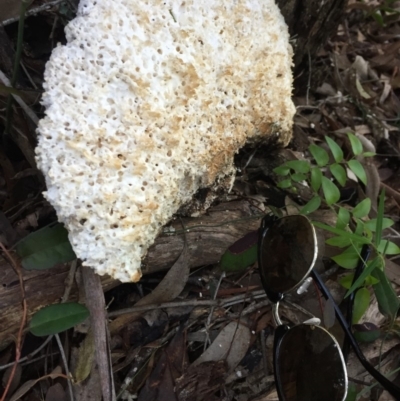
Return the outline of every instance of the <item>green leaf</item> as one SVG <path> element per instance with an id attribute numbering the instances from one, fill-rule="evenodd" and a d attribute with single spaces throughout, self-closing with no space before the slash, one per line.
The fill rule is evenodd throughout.
<path id="1" fill-rule="evenodd" d="M 346 184 L 347 178 L 346 171 L 342 165 L 336 163 L 329 166 L 329 167 L 332 174 L 341 186 L 343 186 Z"/>
<path id="2" fill-rule="evenodd" d="M 344 252 L 331 258 L 333 260 L 340 266 L 347 269 L 353 269 L 356 267 L 359 260 L 360 249 L 356 249 L 353 245 L 349 247 L 344 251 Z"/>
<path id="3" fill-rule="evenodd" d="M 363 151 L 363 147 L 361 141 L 355 135 L 351 133 L 347 133 L 348 136 L 350 141 L 353 153 L 355 156 L 360 155 Z"/>
<path id="4" fill-rule="evenodd" d="M 385 201 L 385 190 L 384 187 L 380 194 L 379 198 L 377 216 L 376 232 L 375 237 L 375 244 L 377 247 L 379 243 L 380 244 L 382 236 L 383 226 L 383 220 Z"/>
<path id="5" fill-rule="evenodd" d="M 357 160 L 351 160 L 347 162 L 350 169 L 356 176 L 364 185 L 367 185 L 367 177 L 364 168 L 361 163 Z"/>
<path id="6" fill-rule="evenodd" d="M 380 281 L 374 277 L 370 275 L 364 280 L 365 286 L 368 286 L 376 284 Z"/>
<path id="7" fill-rule="evenodd" d="M 285 176 L 289 174 L 291 169 L 284 164 L 280 166 L 273 169 L 273 172 L 278 175 Z"/>
<path id="8" fill-rule="evenodd" d="M 220 268 L 224 271 L 229 272 L 233 272 L 242 271 L 256 262 L 257 258 L 257 251 L 258 231 L 254 231 L 247 234 L 243 237 L 237 241 L 227 249 L 221 258 L 220 263 Z"/>
<path id="9" fill-rule="evenodd" d="M 299 173 L 295 173 L 291 175 L 291 179 L 295 182 L 301 182 L 306 180 L 307 176 L 305 174 Z"/>
<path id="10" fill-rule="evenodd" d="M 312 189 L 316 192 L 318 192 L 321 186 L 322 180 L 322 173 L 319 167 L 313 167 L 311 170 L 311 185 Z"/>
<path id="11" fill-rule="evenodd" d="M 291 160 L 293 161 L 288 161 L 284 164 L 299 173 L 308 173 L 310 170 L 310 165 L 308 161 L 304 160 Z"/>
<path id="12" fill-rule="evenodd" d="M 368 238 L 354 234 L 338 228 L 332 227 L 323 223 L 313 221 L 312 224 L 317 227 L 325 230 L 339 236 L 345 237 L 351 240 L 356 243 L 361 244 L 370 244 L 371 242 Z"/>
<path id="13" fill-rule="evenodd" d="M 325 241 L 326 243 L 326 244 L 337 247 L 342 248 L 350 246 L 352 244 L 351 240 L 345 237 L 340 236 L 336 236 L 330 238 Z"/>
<path id="14" fill-rule="evenodd" d="M 346 289 L 350 289 L 351 286 L 354 278 L 354 273 L 349 273 L 339 279 L 339 284 L 343 286 Z"/>
<path id="15" fill-rule="evenodd" d="M 321 198 L 318 196 L 316 196 L 310 200 L 300 211 L 299 213 L 302 214 L 306 215 L 313 212 L 319 208 L 321 204 Z"/>
<path id="16" fill-rule="evenodd" d="M 331 205 L 339 201 L 340 197 L 340 192 L 337 186 L 330 180 L 326 177 L 322 176 L 322 187 L 325 199 L 327 204 Z"/>
<path id="17" fill-rule="evenodd" d="M 368 308 L 370 303 L 370 293 L 367 288 L 363 287 L 359 289 L 358 290 L 355 296 L 353 310 L 353 317 L 352 321 L 355 325 L 361 318 L 364 314 Z"/>
<path id="18" fill-rule="evenodd" d="M 379 252 L 386 255 L 396 255 L 400 253 L 400 248 L 394 243 L 390 241 L 386 240 L 381 240 L 381 241 L 377 249 L 378 251 Z"/>
<path id="19" fill-rule="evenodd" d="M 341 207 L 339 207 L 338 216 L 336 223 L 336 228 L 343 229 L 349 224 L 351 216 L 349 211 L 345 208 Z"/>
<path id="20" fill-rule="evenodd" d="M 281 181 L 276 185 L 280 188 L 284 189 L 288 188 L 292 186 L 292 182 L 291 179 L 286 179 Z"/>
<path id="21" fill-rule="evenodd" d="M 364 231 L 364 224 L 362 220 L 357 218 L 356 219 L 356 229 L 354 231 L 355 234 L 361 236 L 363 235 Z"/>
<path id="22" fill-rule="evenodd" d="M 318 166 L 323 167 L 327 165 L 329 161 L 329 156 L 325 149 L 317 145 L 313 144 L 309 145 L 309 150 L 318 165 Z"/>
<path id="23" fill-rule="evenodd" d="M 370 343 L 375 341 L 381 336 L 381 332 L 379 328 L 379 327 L 372 323 L 366 322 L 362 324 L 357 324 L 353 325 L 354 335 L 357 341 L 365 343 Z"/>
<path id="24" fill-rule="evenodd" d="M 381 313 L 386 316 L 389 317 L 392 322 L 396 319 L 397 315 L 400 305 L 400 301 L 395 292 L 392 286 L 384 272 L 380 269 L 375 269 L 371 275 L 380 281 L 373 286 L 374 291 L 378 302 L 378 306 Z"/>
<path id="25" fill-rule="evenodd" d="M 367 266 L 364 269 L 360 275 L 352 285 L 345 295 L 345 297 L 349 296 L 353 291 L 362 285 L 368 276 L 372 274 L 372 273 L 377 267 L 379 268 L 383 260 L 379 257 L 377 257 L 372 260 L 367 262 Z"/>
<path id="26" fill-rule="evenodd" d="M 45 307 L 34 314 L 31 320 L 29 328 L 32 334 L 39 336 L 46 336 L 59 333 L 71 328 L 85 320 L 89 316 L 89 312 L 87 308 L 80 304 L 71 302 L 71 303 L 56 304 Z"/>
<path id="27" fill-rule="evenodd" d="M 345 401 L 356 401 L 358 393 L 356 385 L 352 383 L 349 383 L 346 397 Z"/>
<path id="28" fill-rule="evenodd" d="M 331 151 L 336 162 L 336 163 L 340 163 L 343 159 L 343 152 L 341 148 L 334 140 L 327 136 L 325 136 L 325 139 Z"/>
<path id="29" fill-rule="evenodd" d="M 72 249 L 71 245 L 68 239 L 68 233 L 62 224 L 58 223 L 52 227 L 48 226 L 29 235 L 20 241 L 16 246 L 17 253 L 22 259 L 22 266 L 28 270 L 41 270 L 48 269 L 56 265 L 74 260 L 76 256 Z"/>
<path id="30" fill-rule="evenodd" d="M 354 273 L 350 273 L 346 275 L 339 279 L 339 283 L 346 289 L 350 289 L 352 285 L 354 277 Z M 363 281 L 365 282 L 361 283 L 366 286 L 377 284 L 380 281 L 370 275 Z"/>
<path id="31" fill-rule="evenodd" d="M 361 156 L 366 157 L 373 157 L 377 154 L 373 152 L 365 152 L 361 154 L 363 155 Z"/>
<path id="32" fill-rule="evenodd" d="M 364 223 L 365 227 L 373 232 L 376 232 L 377 230 L 377 219 L 374 218 Z M 394 221 L 392 219 L 388 218 L 383 218 L 382 221 L 381 230 L 388 228 L 394 225 Z"/>
<path id="33" fill-rule="evenodd" d="M 352 213 L 354 217 L 358 218 L 362 218 L 368 215 L 370 211 L 371 207 L 371 199 L 369 198 L 367 198 L 362 201 L 354 208 Z"/>

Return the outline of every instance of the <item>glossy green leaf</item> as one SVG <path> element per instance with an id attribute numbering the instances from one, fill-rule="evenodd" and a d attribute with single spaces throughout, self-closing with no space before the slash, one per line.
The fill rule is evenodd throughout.
<path id="1" fill-rule="evenodd" d="M 340 266 L 347 269 L 354 269 L 357 265 L 359 258 L 360 249 L 355 249 L 354 246 L 350 246 L 343 252 L 331 258 L 333 260 Z"/>
<path id="2" fill-rule="evenodd" d="M 291 179 L 286 179 L 281 181 L 276 185 L 280 188 L 284 189 L 288 188 L 292 186 L 292 182 Z"/>
<path id="3" fill-rule="evenodd" d="M 357 290 L 354 301 L 353 312 L 353 324 L 357 323 L 368 309 L 370 302 L 370 293 L 368 289 L 364 287 L 362 287 Z"/>
<path id="4" fill-rule="evenodd" d="M 361 154 L 363 155 L 361 156 L 366 157 L 373 157 L 377 154 L 373 152 L 365 152 Z"/>
<path id="5" fill-rule="evenodd" d="M 326 177 L 322 176 L 322 189 L 324 194 L 325 200 L 328 205 L 331 205 L 339 201 L 340 197 L 340 192 L 337 186 L 330 180 Z"/>
<path id="6" fill-rule="evenodd" d="M 347 176 L 346 171 L 342 165 L 338 164 L 335 163 L 335 164 L 330 165 L 329 168 L 332 174 L 341 186 L 343 186 L 345 185 L 347 180 Z"/>
<path id="7" fill-rule="evenodd" d="M 385 253 L 387 255 L 395 255 L 400 254 L 400 248 L 394 243 L 390 241 L 386 240 L 381 240 L 381 241 L 378 247 L 378 252 L 383 253 L 381 254 Z"/>
<path id="8" fill-rule="evenodd" d="M 354 326 L 353 327 L 354 335 L 357 341 L 365 343 L 370 343 L 375 341 L 381 336 L 381 332 L 379 328 L 379 327 L 372 323 L 366 322 L 365 323 L 352 325 Z"/>
<path id="9" fill-rule="evenodd" d="M 223 271 L 230 272 L 242 271 L 256 262 L 257 258 L 257 251 L 258 231 L 254 231 L 247 234 L 243 237 L 237 241 L 227 249 L 221 258 L 220 263 L 220 267 Z"/>
<path id="10" fill-rule="evenodd" d="M 372 232 L 376 232 L 377 230 L 377 219 L 375 218 L 364 223 L 366 228 L 372 231 Z M 392 219 L 388 218 L 383 218 L 382 221 L 381 230 L 388 228 L 394 225 L 394 221 Z"/>
<path id="11" fill-rule="evenodd" d="M 351 240 L 355 243 L 362 244 L 370 244 L 371 242 L 368 238 L 354 234 L 345 230 L 334 227 L 332 227 L 323 223 L 312 221 L 313 225 L 317 227 L 325 230 L 339 236 L 345 237 Z"/>
<path id="12" fill-rule="evenodd" d="M 362 218 L 368 215 L 370 211 L 371 207 L 371 199 L 369 198 L 364 199 L 364 200 L 357 204 L 352 213 L 354 217 L 361 218 Z"/>
<path id="13" fill-rule="evenodd" d="M 291 175 L 291 177 L 292 181 L 297 182 L 301 182 L 306 180 L 307 178 L 307 176 L 305 174 L 301 173 L 295 173 Z"/>
<path id="14" fill-rule="evenodd" d="M 316 192 L 318 192 L 321 186 L 322 180 L 322 176 L 323 176 L 320 168 L 318 167 L 313 167 L 311 170 L 311 185 L 312 189 Z"/>
<path id="15" fill-rule="evenodd" d="M 343 229 L 349 224 L 351 216 L 349 211 L 345 208 L 343 207 L 339 207 L 337 220 L 336 223 L 336 228 Z"/>
<path id="16" fill-rule="evenodd" d="M 291 160 L 293 161 L 288 161 L 284 164 L 299 173 L 308 173 L 310 170 L 310 165 L 308 161 L 304 160 Z"/>
<path id="17" fill-rule="evenodd" d="M 347 162 L 350 169 L 356 176 L 364 185 L 367 185 L 367 177 L 364 168 L 361 163 L 357 160 L 351 160 Z"/>
<path id="18" fill-rule="evenodd" d="M 380 281 L 373 286 L 374 291 L 378 302 L 379 311 L 384 315 L 390 318 L 391 322 L 395 320 L 400 306 L 400 301 L 397 295 L 387 277 L 384 272 L 380 269 L 375 269 L 371 275 Z"/>
<path id="19" fill-rule="evenodd" d="M 299 213 L 305 215 L 306 215 L 313 212 L 319 208 L 321 204 L 321 198 L 318 196 L 316 196 L 310 200 L 305 206 L 303 206 Z"/>
<path id="20" fill-rule="evenodd" d="M 347 133 L 348 136 L 350 141 L 353 153 L 355 156 L 360 155 L 363 151 L 363 147 L 361 141 L 355 135 L 351 133 Z"/>
<path id="21" fill-rule="evenodd" d="M 364 282 L 368 276 L 372 275 L 372 273 L 375 269 L 380 267 L 382 261 L 380 257 L 377 257 L 372 260 L 368 261 L 366 266 L 360 275 L 352 285 L 345 295 L 345 297 L 348 297 L 353 291 L 361 286 Z"/>
<path id="22" fill-rule="evenodd" d="M 330 238 L 325 241 L 328 245 L 337 247 L 342 248 L 350 246 L 352 242 L 351 241 L 351 240 L 345 237 L 340 236 L 336 236 Z"/>
<path id="23" fill-rule="evenodd" d="M 320 146 L 313 144 L 309 145 L 309 150 L 318 165 L 318 166 L 323 167 L 327 165 L 329 161 L 329 156 L 325 149 L 324 149 Z"/>
<path id="24" fill-rule="evenodd" d="M 59 333 L 71 328 L 85 320 L 89 315 L 88 309 L 83 305 L 71 302 L 69 303 L 56 304 L 45 307 L 34 314 L 31 320 L 29 327 L 31 333 L 37 336 L 46 336 Z"/>
<path id="25" fill-rule="evenodd" d="M 334 140 L 327 136 L 325 136 L 325 139 L 331 151 L 336 162 L 336 163 L 340 163 L 343 159 L 344 156 L 341 148 Z"/>
<path id="26" fill-rule="evenodd" d="M 28 270 L 39 270 L 48 269 L 56 265 L 74 260 L 76 256 L 72 249 L 71 245 L 68 239 L 68 235 L 67 231 L 62 224 L 57 224 L 53 226 L 48 226 L 29 235 L 20 241 L 16 246 L 17 253 L 22 259 L 22 266 Z"/>
<path id="27" fill-rule="evenodd" d="M 284 164 L 285 165 L 282 165 L 273 169 L 273 172 L 278 175 L 285 176 L 289 174 L 290 172 L 290 168 L 288 167 Z"/>

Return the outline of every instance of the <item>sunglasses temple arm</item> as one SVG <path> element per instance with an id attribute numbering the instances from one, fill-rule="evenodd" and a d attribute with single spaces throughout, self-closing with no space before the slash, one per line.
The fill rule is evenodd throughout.
<path id="1" fill-rule="evenodd" d="M 275 330 L 274 337 L 274 341 L 273 360 L 274 370 L 275 384 L 278 395 L 278 400 L 285 400 L 283 393 L 282 384 L 280 373 L 279 358 L 281 343 L 284 336 L 290 329 L 290 327 L 286 325 L 279 325 Z"/>
<path id="2" fill-rule="evenodd" d="M 393 383 L 389 380 L 371 365 L 366 359 L 358 345 L 349 327 L 345 318 L 336 303 L 333 299 L 329 291 L 321 279 L 318 273 L 313 269 L 311 274 L 316 283 L 323 295 L 326 299 L 331 301 L 334 306 L 336 318 L 337 318 L 348 340 L 356 355 L 360 362 L 367 371 L 394 397 L 398 400 L 400 400 L 400 388 Z"/>
<path id="3" fill-rule="evenodd" d="M 370 247 L 368 245 L 364 245 L 361 250 L 360 259 L 356 267 L 352 282 L 352 286 L 360 276 L 364 269 L 365 265 L 369 258 L 371 251 Z M 352 325 L 354 301 L 357 291 L 358 290 L 354 290 L 349 296 L 347 302 L 347 310 L 346 317 L 348 326 L 350 329 Z M 347 362 L 349 352 L 350 344 L 349 340 L 347 336 L 345 336 L 343 344 L 342 351 L 345 361 Z"/>

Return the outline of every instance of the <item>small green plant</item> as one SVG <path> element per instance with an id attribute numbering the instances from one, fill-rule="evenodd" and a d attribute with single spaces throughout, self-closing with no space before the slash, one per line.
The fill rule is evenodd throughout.
<path id="1" fill-rule="evenodd" d="M 376 295 L 381 313 L 388 317 L 393 324 L 400 306 L 400 302 L 384 272 L 386 255 L 400 254 L 400 248 L 394 243 L 382 238 L 382 231 L 394 224 L 393 220 L 383 217 L 385 193 L 380 194 L 377 217 L 373 219 L 367 219 L 371 209 L 371 199 L 367 198 L 354 207 L 346 206 L 340 203 L 340 187 L 344 187 L 349 178 L 355 179 L 367 186 L 367 177 L 363 165 L 358 159 L 373 156 L 373 153 L 363 151 L 362 143 L 353 133 L 347 133 L 353 153 L 346 159 L 340 146 L 332 138 L 324 137 L 331 154 L 322 147 L 315 144 L 310 145 L 309 150 L 312 157 L 312 161 L 300 160 L 288 161 L 273 170 L 280 178 L 278 185 L 282 189 L 296 190 L 295 185 L 306 185 L 311 189 L 313 196 L 311 200 L 301 208 L 300 213 L 307 214 L 317 210 L 323 205 L 332 209 L 337 216 L 335 228 L 322 223 L 314 222 L 315 226 L 330 232 L 333 236 L 326 241 L 327 244 L 340 248 L 341 252 L 332 258 L 339 266 L 349 270 L 354 269 L 361 257 L 361 248 L 366 244 L 371 247 L 373 256 L 366 263 L 362 274 L 355 280 L 352 271 L 339 281 L 347 290 L 346 297 L 357 290 L 354 309 L 354 324 L 360 319 L 370 304 L 370 292 L 368 288 L 372 286 Z"/>

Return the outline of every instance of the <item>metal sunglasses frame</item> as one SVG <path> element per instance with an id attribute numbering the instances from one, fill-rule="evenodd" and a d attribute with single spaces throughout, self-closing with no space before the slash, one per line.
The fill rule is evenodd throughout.
<path id="1" fill-rule="evenodd" d="M 274 304 L 274 317 L 278 325 L 275 332 L 273 357 L 274 361 L 274 373 L 276 386 L 278 394 L 280 400 L 284 400 L 283 392 L 277 367 L 279 363 L 279 359 L 280 345 L 285 334 L 291 329 L 290 326 L 282 324 L 278 315 L 278 305 L 286 293 L 300 286 L 307 278 L 311 276 L 325 299 L 330 301 L 334 307 L 335 315 L 345 334 L 345 339 L 343 347 L 343 351 L 346 357 L 350 345 L 356 356 L 362 365 L 371 376 L 396 399 L 400 401 L 400 388 L 388 379 L 370 364 L 365 357 L 352 333 L 351 328 L 352 305 L 354 298 L 354 294 L 348 305 L 348 321 L 344 316 L 327 288 L 319 275 L 315 270 L 314 267 L 318 254 L 318 247 L 315 229 L 311 222 L 307 217 L 303 216 L 308 222 L 312 230 L 314 241 L 314 255 L 313 260 L 307 272 L 302 279 L 292 288 L 287 291 L 281 293 L 272 291 L 269 287 L 264 274 L 262 266 L 262 253 L 261 251 L 264 239 L 268 231 L 278 220 L 291 218 L 293 216 L 288 216 L 280 218 L 270 215 L 263 218 L 259 231 L 258 250 L 258 262 L 262 284 L 269 300 Z M 363 248 L 359 265 L 356 270 L 356 274 L 360 274 L 370 252 L 369 247 L 367 246 Z M 344 371 L 347 378 L 347 371 L 344 365 Z"/>

